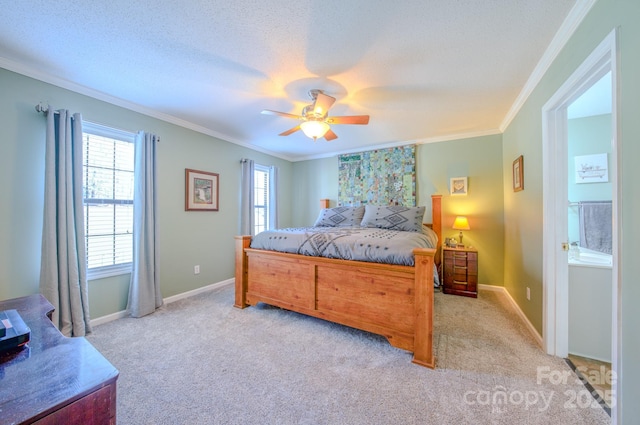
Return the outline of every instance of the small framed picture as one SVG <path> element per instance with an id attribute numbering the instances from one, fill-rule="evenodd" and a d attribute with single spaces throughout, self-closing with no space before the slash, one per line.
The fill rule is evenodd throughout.
<path id="1" fill-rule="evenodd" d="M 218 211 L 219 191 L 219 174 L 190 169 L 185 169 L 185 211 Z"/>
<path id="2" fill-rule="evenodd" d="M 523 157 L 521 154 L 513 163 L 513 191 L 515 192 L 520 191 L 524 189 L 524 180 L 523 161 Z"/>
<path id="3" fill-rule="evenodd" d="M 450 179 L 450 196 L 466 196 L 468 192 L 467 184 L 468 182 L 467 177 L 456 177 Z"/>
<path id="4" fill-rule="evenodd" d="M 601 154 L 597 154 L 577 156 L 574 158 L 575 168 L 575 184 L 584 183 L 591 183 L 608 182 L 608 156 L 606 152 Z"/>

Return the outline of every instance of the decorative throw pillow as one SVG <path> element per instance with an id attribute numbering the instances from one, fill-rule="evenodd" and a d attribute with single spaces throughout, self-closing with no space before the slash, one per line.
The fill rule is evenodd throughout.
<path id="1" fill-rule="evenodd" d="M 364 206 L 356 207 L 344 206 L 334 208 L 322 209 L 314 225 L 317 227 L 345 227 L 360 226 L 365 210 Z"/>
<path id="2" fill-rule="evenodd" d="M 361 225 L 364 227 L 372 227 L 403 231 L 418 232 L 423 232 L 422 220 L 424 215 L 425 207 L 383 206 L 366 205 L 365 213 Z"/>

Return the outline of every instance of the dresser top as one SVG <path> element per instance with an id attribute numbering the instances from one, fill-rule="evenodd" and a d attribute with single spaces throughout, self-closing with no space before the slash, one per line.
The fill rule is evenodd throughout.
<path id="1" fill-rule="evenodd" d="M 116 380 L 119 372 L 83 337 L 68 338 L 62 335 L 48 317 L 55 308 L 40 294 L 0 302 L 0 310 L 16 310 L 31 331 L 30 342 L 18 351 L 0 354 L 0 424 L 22 423 L 27 420 L 38 419 Z"/>

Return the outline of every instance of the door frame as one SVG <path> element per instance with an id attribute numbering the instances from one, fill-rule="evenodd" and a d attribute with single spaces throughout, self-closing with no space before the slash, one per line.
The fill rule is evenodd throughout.
<path id="1" fill-rule="evenodd" d="M 619 204 L 621 200 L 620 173 L 619 118 L 617 30 L 613 29 L 576 70 L 542 108 L 543 162 L 543 336 L 544 348 L 547 354 L 563 357 L 568 356 L 568 252 L 562 249 L 562 243 L 566 243 L 568 235 L 567 214 L 568 198 L 567 107 L 610 70 L 612 85 L 612 130 L 611 179 L 613 188 L 612 199 L 613 228 L 612 237 L 612 369 L 617 377 L 612 384 L 613 395 L 619 394 L 621 373 L 620 350 L 620 325 L 618 315 L 621 303 L 620 298 L 620 219 L 621 209 Z M 620 406 L 618 402 L 612 409 L 612 423 L 616 424 Z"/>

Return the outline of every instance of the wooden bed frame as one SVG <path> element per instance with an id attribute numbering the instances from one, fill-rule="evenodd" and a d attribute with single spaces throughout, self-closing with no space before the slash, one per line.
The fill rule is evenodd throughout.
<path id="1" fill-rule="evenodd" d="M 441 195 L 432 195 L 432 214 L 433 222 L 430 226 L 438 236 L 438 249 L 418 248 L 414 250 L 415 266 L 405 266 L 305 256 L 250 248 L 251 236 L 236 236 L 235 295 L 235 307 L 242 308 L 261 302 L 311 316 L 381 335 L 387 338 L 391 345 L 412 352 L 414 363 L 431 368 L 436 367 L 433 352 L 433 298 L 434 294 L 433 273 L 436 254 L 440 249 L 442 237 L 441 214 Z"/>

